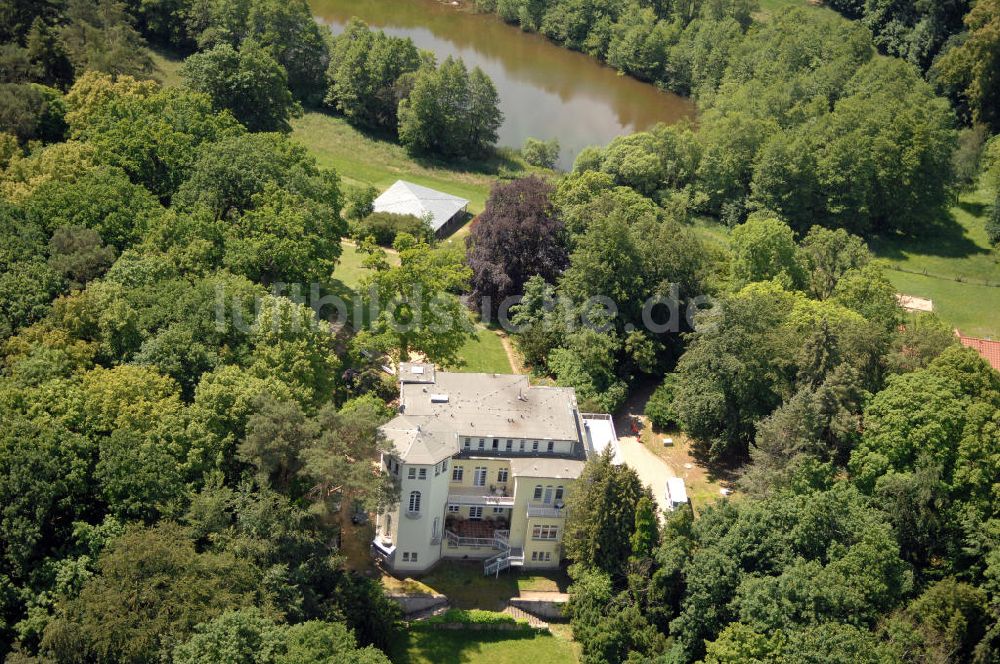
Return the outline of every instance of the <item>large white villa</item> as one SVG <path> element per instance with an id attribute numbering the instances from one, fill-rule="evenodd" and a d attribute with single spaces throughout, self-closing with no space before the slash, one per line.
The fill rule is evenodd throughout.
<path id="1" fill-rule="evenodd" d="M 381 459 L 382 472 L 390 473 L 401 483 L 401 501 L 395 509 L 378 515 L 372 551 L 392 572 L 413 573 L 423 572 L 443 558 L 483 559 L 485 574 L 497 573 L 511 566 L 556 567 L 562 557 L 561 541 L 566 517 L 565 501 L 588 458 L 609 446 L 618 449 L 613 423 L 609 415 L 592 415 L 579 412 L 574 391 L 570 388 L 530 386 L 526 376 L 443 372 L 428 364 L 401 363 L 399 370 L 400 394 L 399 414 L 381 429 L 396 450 Z"/>

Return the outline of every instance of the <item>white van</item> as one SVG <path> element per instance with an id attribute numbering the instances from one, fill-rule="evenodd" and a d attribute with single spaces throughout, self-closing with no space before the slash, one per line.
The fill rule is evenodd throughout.
<path id="1" fill-rule="evenodd" d="M 688 501 L 685 484 L 683 479 L 678 477 L 668 478 L 666 485 L 666 490 L 665 494 L 669 510 L 673 511 L 678 507 L 687 503 Z"/>

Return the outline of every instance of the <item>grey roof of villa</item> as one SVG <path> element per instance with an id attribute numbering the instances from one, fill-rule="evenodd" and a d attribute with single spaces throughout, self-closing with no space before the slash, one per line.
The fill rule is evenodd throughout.
<path id="1" fill-rule="evenodd" d="M 585 461 L 576 459 L 546 458 L 532 457 L 528 458 L 510 458 L 511 474 L 516 477 L 540 477 L 562 479 L 575 479 L 579 477 L 585 465 Z"/>
<path id="2" fill-rule="evenodd" d="M 405 363 L 400 367 L 400 415 L 382 427 L 383 434 L 394 444 L 402 460 L 414 464 L 433 464 L 460 452 L 460 437 L 505 438 L 576 441 L 581 439 L 575 393 L 571 388 L 531 386 L 526 376 L 498 374 L 444 372 L 425 368 L 414 375 L 413 364 Z"/>

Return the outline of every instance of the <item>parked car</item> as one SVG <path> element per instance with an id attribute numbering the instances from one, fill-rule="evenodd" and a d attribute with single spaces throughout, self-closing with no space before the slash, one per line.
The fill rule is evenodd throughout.
<path id="1" fill-rule="evenodd" d="M 363 525 L 369 523 L 369 516 L 360 501 L 354 501 L 351 520 L 354 525 Z"/>

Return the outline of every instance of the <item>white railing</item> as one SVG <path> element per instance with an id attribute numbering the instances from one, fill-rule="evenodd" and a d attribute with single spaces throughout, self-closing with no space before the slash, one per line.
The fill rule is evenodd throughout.
<path id="1" fill-rule="evenodd" d="M 509 537 L 509 530 L 497 530 L 492 537 L 483 538 L 467 537 L 463 537 L 447 529 L 444 534 L 448 541 L 449 545 L 454 546 L 486 547 L 495 548 L 506 548 Z"/>
<path id="2" fill-rule="evenodd" d="M 531 506 L 529 505 L 527 509 L 527 514 L 528 518 L 562 518 L 566 516 L 568 510 L 564 507 L 560 508 L 556 507 L 545 507 Z"/>
<path id="3" fill-rule="evenodd" d="M 514 496 L 509 496 L 466 494 L 449 494 L 448 499 L 448 503 L 454 505 L 470 505 L 474 506 L 479 505 L 511 507 L 514 505 Z"/>
<path id="4" fill-rule="evenodd" d="M 501 571 L 505 570 L 512 566 L 522 566 L 524 562 L 524 555 L 522 549 L 508 549 L 484 561 L 484 575 L 497 574 Z"/>

